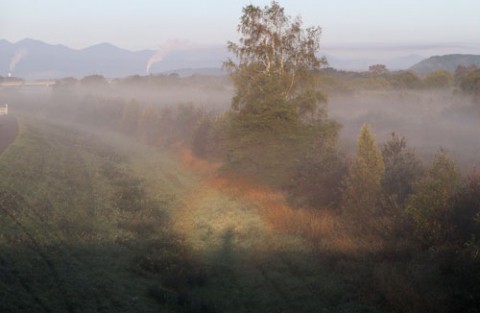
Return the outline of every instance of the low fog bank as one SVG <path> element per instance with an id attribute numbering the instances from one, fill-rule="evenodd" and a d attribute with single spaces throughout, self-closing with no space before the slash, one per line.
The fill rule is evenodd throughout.
<path id="1" fill-rule="evenodd" d="M 343 125 L 340 134 L 340 145 L 350 153 L 354 153 L 355 145 L 359 130 L 364 123 L 370 124 L 375 135 L 378 143 L 385 142 L 393 132 L 406 138 L 408 145 L 414 148 L 418 156 L 427 161 L 441 148 L 445 149 L 451 157 L 455 159 L 460 167 L 467 170 L 474 166 L 479 165 L 480 145 L 480 129 L 479 125 L 480 114 L 472 109 L 471 98 L 456 94 L 450 89 L 447 90 L 421 91 L 410 90 L 366 91 L 359 91 L 351 95 L 340 95 L 332 96 L 329 100 L 329 115 Z"/>
<path id="2" fill-rule="evenodd" d="M 228 108 L 233 94 L 233 88 L 228 76 L 221 76 L 193 75 L 189 77 L 181 77 L 174 73 L 167 75 L 133 76 L 121 79 L 117 79 L 106 82 L 100 77 L 91 76 L 83 79 L 77 82 L 71 81 L 67 81 L 66 87 L 75 90 L 78 95 L 97 94 L 109 98 L 119 98 L 127 101 L 134 100 L 146 105 L 152 105 L 157 109 L 181 103 L 190 103 L 196 106 L 216 111 L 222 111 Z M 65 82 L 61 81 L 59 85 Z"/>
<path id="3" fill-rule="evenodd" d="M 73 102 L 77 102 L 86 100 L 99 101 L 127 102 L 135 101 L 144 106 L 152 106 L 159 109 L 180 104 L 189 104 L 215 112 L 221 112 L 229 108 L 231 99 L 233 95 L 233 87 L 228 76 L 194 75 L 187 77 L 182 77 L 175 73 L 165 75 L 133 76 L 122 78 L 108 79 L 100 75 L 92 75 L 79 79 L 69 77 L 57 80 L 53 84 L 49 81 L 42 84 L 42 82 L 36 84 L 20 82 L 15 85 L 0 86 L 0 102 L 19 103 L 28 98 L 33 98 L 32 105 L 38 102 L 38 97 L 43 99 L 50 98 L 49 102 L 54 102 L 55 105 L 69 106 Z"/>
<path id="4" fill-rule="evenodd" d="M 381 90 L 355 90 L 354 92 L 334 93 L 329 97 L 328 115 L 342 125 L 339 141 L 341 149 L 353 156 L 359 130 L 364 123 L 370 123 L 379 145 L 385 142 L 393 132 L 406 138 L 408 145 L 414 148 L 417 155 L 427 163 L 440 148 L 445 149 L 451 157 L 455 159 L 460 168 L 467 170 L 479 165 L 480 143 L 479 111 L 475 110 L 470 97 L 454 92 L 453 87 L 440 90 L 397 90 L 393 89 Z M 51 87 L 20 87 L 0 89 L 1 101 L 9 104 L 12 113 L 18 108 L 37 111 L 60 118 L 74 117 L 77 122 L 82 120 L 82 113 L 79 108 L 92 111 L 102 111 L 103 116 L 108 116 L 105 107 L 121 117 L 124 106 L 133 101 L 145 109 L 150 106 L 159 111 L 166 108 L 173 108 L 186 104 L 196 107 L 212 114 L 219 114 L 229 109 L 234 90 L 231 82 L 227 76 L 196 76 L 181 78 L 175 75 L 163 76 L 136 76 L 109 81 L 102 77 L 93 75 L 80 80 L 70 78 L 61 80 Z"/>

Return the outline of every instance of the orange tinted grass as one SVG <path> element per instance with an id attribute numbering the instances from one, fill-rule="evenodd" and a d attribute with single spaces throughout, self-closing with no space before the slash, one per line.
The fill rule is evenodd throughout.
<path id="1" fill-rule="evenodd" d="M 302 237 L 312 243 L 314 247 L 333 250 L 338 252 L 353 253 L 360 251 L 370 250 L 381 243 L 377 241 L 360 242 L 350 235 L 348 229 L 339 230 L 340 216 L 325 210 L 317 211 L 301 208 L 293 208 L 288 205 L 285 196 L 282 192 L 272 190 L 249 180 L 238 175 L 218 175 L 216 171 L 222 164 L 214 163 L 200 159 L 193 155 L 189 149 L 182 146 L 179 150 L 180 160 L 182 165 L 204 177 L 204 184 L 208 187 L 223 191 L 233 196 L 253 204 L 264 218 L 268 226 L 277 231 Z"/>
<path id="2" fill-rule="evenodd" d="M 280 192 L 242 180 L 229 178 L 225 177 L 215 177 L 208 179 L 210 185 L 230 193 L 235 196 L 254 204 L 269 226 L 274 230 L 293 235 L 300 236 L 309 241 L 316 249 L 328 249 L 339 252 L 352 253 L 359 251 L 360 247 L 347 233 L 343 233 L 338 230 L 338 215 L 327 211 L 317 211 L 301 208 L 292 208 L 286 203 L 285 195 Z"/>

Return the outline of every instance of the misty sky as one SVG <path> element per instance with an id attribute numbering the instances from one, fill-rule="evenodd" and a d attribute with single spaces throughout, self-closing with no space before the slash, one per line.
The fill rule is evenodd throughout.
<path id="1" fill-rule="evenodd" d="M 271 1 L 239 0 L 169 1 L 155 0 L 46 0 L 42 1 L 26 0 L 4 0 L 0 5 L 0 38 L 15 42 L 25 38 L 37 39 L 53 44 L 62 44 L 74 48 L 82 48 L 102 42 L 108 42 L 128 50 L 157 49 L 169 41 L 183 42 L 189 45 L 225 45 L 227 40 L 237 40 L 236 28 L 243 6 L 251 3 L 263 6 Z M 362 50 L 394 50 L 398 48 L 411 51 L 430 50 L 429 54 L 442 53 L 480 53 L 480 0 L 474 0 L 284 0 L 279 2 L 290 16 L 302 15 L 305 26 L 319 25 L 323 30 L 321 41 L 322 49 L 347 52 L 353 47 L 358 55 Z"/>

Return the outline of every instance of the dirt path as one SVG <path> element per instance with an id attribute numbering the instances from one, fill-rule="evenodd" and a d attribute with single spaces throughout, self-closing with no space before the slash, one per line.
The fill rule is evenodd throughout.
<path id="1" fill-rule="evenodd" d="M 0 154 L 12 143 L 16 136 L 18 132 L 18 128 L 17 121 L 13 116 L 9 115 L 5 116 L 0 116 Z"/>

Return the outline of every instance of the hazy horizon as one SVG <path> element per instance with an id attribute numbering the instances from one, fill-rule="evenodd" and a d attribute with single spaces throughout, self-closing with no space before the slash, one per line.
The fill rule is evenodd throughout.
<path id="1" fill-rule="evenodd" d="M 225 2 L 217 0 L 199 3 L 188 1 L 165 2 L 155 1 L 130 2 L 126 1 L 85 1 L 73 3 L 55 0 L 39 3 L 21 0 L 4 3 L 0 14 L 0 37 L 11 42 L 17 42 L 25 38 L 40 40 L 54 45 L 61 44 L 74 49 L 81 49 L 105 42 L 130 51 L 171 49 L 225 46 L 227 41 L 235 41 L 239 38 L 236 30 L 242 8 L 250 3 L 261 6 L 271 2 L 238 0 Z M 480 54 L 480 38 L 472 29 L 480 29 L 480 21 L 476 15 L 480 8 L 480 2 L 471 0 L 455 1 L 381 1 L 375 0 L 361 3 L 357 1 L 328 2 L 284 0 L 279 2 L 290 16 L 301 16 L 305 26 L 318 26 L 322 28 L 320 53 L 333 54 L 337 57 L 349 57 L 352 53 L 357 56 L 384 57 L 415 54 L 425 57 L 447 53 Z"/>
<path id="2" fill-rule="evenodd" d="M 171 41 L 164 44 L 160 50 L 149 50 L 131 51 L 112 42 L 100 42 L 82 49 L 76 49 L 65 44 L 55 44 L 36 38 L 25 38 L 15 42 L 0 38 L 0 42 L 6 43 L 0 52 L 0 76 L 15 75 L 27 79 L 51 79 L 68 76 L 81 77 L 95 73 L 111 78 L 150 73 L 154 74 L 176 72 L 180 71 L 186 75 L 197 73 L 202 74 L 206 69 L 214 70 L 219 73 L 222 63 L 231 56 L 227 49 L 226 45 L 197 45 L 179 41 Z M 441 43 L 435 44 L 392 44 L 368 43 L 346 44 L 323 46 L 318 55 L 327 57 L 329 67 L 341 70 L 356 71 L 366 71 L 371 64 L 385 64 L 389 70 L 406 70 L 423 60 L 436 55 L 457 54 L 476 54 L 471 51 L 474 47 L 468 44 Z M 77 59 L 81 54 L 88 59 Z M 48 55 L 57 56 L 53 58 L 44 57 Z M 118 56 L 123 60 L 118 64 Z M 70 55 L 65 60 L 66 53 Z M 119 70 L 112 72 L 115 67 Z M 65 48 L 71 49 L 69 53 Z"/>

